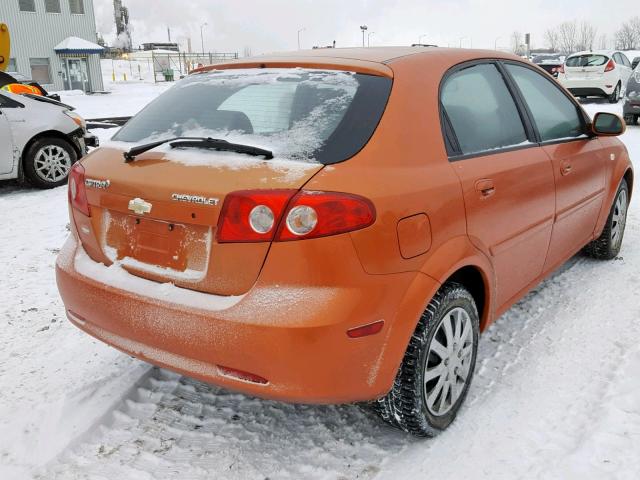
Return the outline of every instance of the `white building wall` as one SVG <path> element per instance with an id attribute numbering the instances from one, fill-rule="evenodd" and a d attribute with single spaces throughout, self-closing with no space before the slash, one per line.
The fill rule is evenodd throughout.
<path id="1" fill-rule="evenodd" d="M 49 58 L 52 84 L 43 85 L 46 89 L 55 91 L 64 89 L 63 76 L 64 67 L 62 58 L 54 51 L 54 47 L 70 36 L 78 37 L 96 43 L 97 39 L 93 0 L 84 0 L 85 14 L 71 14 L 68 0 L 60 0 L 61 8 L 61 14 L 45 13 L 45 0 L 35 0 L 36 12 L 22 12 L 19 8 L 19 0 L 0 0 L 0 22 L 4 22 L 9 26 L 11 37 L 11 51 L 10 58 L 15 59 L 18 72 L 31 78 L 30 58 Z M 89 76 L 91 89 L 95 91 L 104 89 L 100 64 L 99 55 L 88 55 Z"/>

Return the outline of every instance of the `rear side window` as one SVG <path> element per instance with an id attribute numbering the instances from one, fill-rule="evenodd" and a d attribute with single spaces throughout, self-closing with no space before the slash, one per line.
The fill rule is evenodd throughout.
<path id="1" fill-rule="evenodd" d="M 569 57 L 566 61 L 566 67 L 585 67 L 600 66 L 605 65 L 609 59 L 606 55 L 590 54 L 585 54 Z"/>
<path id="2" fill-rule="evenodd" d="M 528 139 L 517 108 L 501 74 L 493 64 L 481 64 L 468 67 L 451 74 L 445 81 L 441 91 L 441 102 L 455 135 L 461 154 L 466 155 L 494 150 L 526 143 Z"/>
<path id="3" fill-rule="evenodd" d="M 366 144 L 380 121 L 391 90 L 391 79 L 351 72 L 304 69 L 270 69 L 265 68 L 215 71 L 189 76 L 160 96 L 124 126 L 113 140 L 136 143 L 145 143 L 180 136 L 206 136 L 269 149 L 279 158 L 285 159 L 317 161 L 324 164 L 336 163 L 352 157 Z"/>
<path id="4" fill-rule="evenodd" d="M 542 141 L 547 141 L 581 136 L 584 132 L 582 121 L 576 106 L 552 83 L 540 74 L 526 67 L 511 64 L 507 64 L 506 68 L 513 78 L 522 93 L 537 126 Z"/>

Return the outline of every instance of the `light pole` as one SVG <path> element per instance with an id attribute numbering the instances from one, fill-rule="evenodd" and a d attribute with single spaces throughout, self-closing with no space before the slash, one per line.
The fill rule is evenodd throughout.
<path id="1" fill-rule="evenodd" d="M 306 30 L 306 28 L 302 27 L 304 28 L 299 29 L 297 32 L 298 50 L 302 49 L 301 48 L 300 38 L 300 34 Z"/>
<path id="2" fill-rule="evenodd" d="M 421 44 L 422 42 L 422 38 L 423 38 L 427 36 L 429 35 L 427 34 L 423 34 L 419 36 L 418 44 Z"/>
<path id="3" fill-rule="evenodd" d="M 370 47 L 370 37 L 376 33 L 374 32 L 369 32 L 367 35 L 367 47 Z"/>
<path id="4" fill-rule="evenodd" d="M 203 34 L 203 30 L 205 26 L 208 26 L 208 23 L 206 22 L 200 26 L 201 38 L 201 44 L 202 52 L 203 56 L 205 52 L 204 45 Z"/>
<path id="5" fill-rule="evenodd" d="M 502 39 L 500 38 L 502 37 L 497 37 L 494 42 L 494 50 L 497 50 L 497 44 L 498 40 Z"/>
<path id="6" fill-rule="evenodd" d="M 466 36 L 464 36 L 459 38 L 459 48 L 462 48 L 462 43 L 464 39 L 468 39 L 470 37 Z"/>
<path id="7" fill-rule="evenodd" d="M 361 25 L 360 28 L 362 32 L 362 46 L 365 47 L 365 33 L 368 29 L 369 28 L 365 25 Z"/>

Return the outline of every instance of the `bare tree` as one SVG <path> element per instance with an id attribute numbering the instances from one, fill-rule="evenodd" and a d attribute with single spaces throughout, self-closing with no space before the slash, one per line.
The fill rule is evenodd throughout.
<path id="1" fill-rule="evenodd" d="M 616 47 L 623 50 L 628 50 L 635 49 L 640 43 L 640 17 L 635 17 L 630 20 L 622 24 L 620 28 L 615 32 Z"/>
<path id="2" fill-rule="evenodd" d="M 608 48 L 608 38 L 606 34 L 601 34 L 598 40 L 598 45 L 600 49 L 604 50 Z"/>
<path id="3" fill-rule="evenodd" d="M 590 23 L 585 21 L 580 24 L 578 38 L 578 43 L 575 47 L 579 50 L 592 50 L 595 42 L 597 32 L 597 28 Z"/>
<path id="4" fill-rule="evenodd" d="M 523 41 L 523 37 L 521 33 L 515 30 L 511 35 L 511 49 L 515 55 L 524 55 Z"/>
<path id="5" fill-rule="evenodd" d="M 559 50 L 560 44 L 560 39 L 558 31 L 554 28 L 550 28 L 545 31 L 544 35 L 545 41 L 548 47 L 555 52 Z"/>
<path id="6" fill-rule="evenodd" d="M 563 52 L 561 53 L 569 54 L 575 52 L 577 48 L 578 40 L 578 30 L 576 21 L 566 21 L 559 25 L 558 29 L 560 50 Z"/>

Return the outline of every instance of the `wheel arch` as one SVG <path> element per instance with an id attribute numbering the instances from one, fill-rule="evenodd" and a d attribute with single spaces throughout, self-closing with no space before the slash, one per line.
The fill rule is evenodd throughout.
<path id="1" fill-rule="evenodd" d="M 64 141 L 72 147 L 76 154 L 78 159 L 82 158 L 82 154 L 78 146 L 71 139 L 68 135 L 61 132 L 57 130 L 49 130 L 40 132 L 32 137 L 25 145 L 22 151 L 20 162 L 21 170 L 24 171 L 24 163 L 26 159 L 26 155 L 29 150 L 35 142 L 44 138 L 56 138 Z"/>
<path id="2" fill-rule="evenodd" d="M 633 187 L 634 175 L 632 168 L 628 168 L 625 172 L 623 176 L 623 178 L 626 182 L 628 187 L 629 199 L 631 199 L 633 191 Z"/>
<path id="3" fill-rule="evenodd" d="M 455 282 L 461 285 L 467 289 L 474 299 L 478 311 L 481 331 L 485 329 L 490 323 L 490 283 L 486 273 L 477 265 L 471 264 L 462 267 L 451 274 L 443 283 Z"/>

